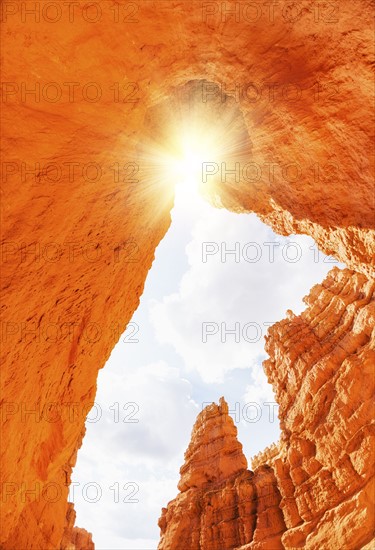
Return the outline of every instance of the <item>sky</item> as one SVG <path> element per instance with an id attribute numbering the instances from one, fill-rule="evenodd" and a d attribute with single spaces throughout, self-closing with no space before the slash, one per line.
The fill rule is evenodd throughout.
<path id="1" fill-rule="evenodd" d="M 267 356 L 264 350 L 264 337 L 269 325 L 284 318 L 287 308 L 297 314 L 304 310 L 303 298 L 314 284 L 319 283 L 337 262 L 319 253 L 312 239 L 306 236 L 280 237 L 253 214 L 237 214 L 212 207 L 186 181 L 177 187 L 171 227 L 157 249 L 153 265 L 149 273 L 139 307 L 103 369 L 99 373 L 97 397 L 86 423 L 87 430 L 74 472 L 70 496 L 77 513 L 76 524 L 92 532 L 97 550 L 156 550 L 159 539 L 158 519 L 164 506 L 177 495 L 179 472 L 196 417 L 205 405 L 225 396 L 238 431 L 238 437 L 249 463 L 252 456 L 279 439 L 279 425 L 274 395 L 262 369 L 262 362 Z"/>

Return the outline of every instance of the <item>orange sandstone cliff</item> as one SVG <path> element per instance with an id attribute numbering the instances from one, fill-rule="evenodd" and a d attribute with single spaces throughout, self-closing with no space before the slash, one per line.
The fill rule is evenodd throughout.
<path id="1" fill-rule="evenodd" d="M 253 472 L 247 469 L 246 460 L 236 439 L 236 431 L 225 401 L 208 406 L 198 417 L 181 472 L 178 496 L 163 509 L 159 524 L 161 531 L 160 550 L 206 549 L 213 550 L 265 550 L 282 548 L 333 549 L 360 550 L 370 543 L 374 536 L 375 489 L 374 482 L 375 447 L 374 402 L 375 317 L 374 282 L 351 271 L 334 268 L 321 285 L 316 285 L 305 300 L 308 307 L 299 317 L 289 313 L 288 318 L 270 327 L 266 347 L 270 357 L 263 364 L 280 406 L 279 413 L 282 432 L 279 444 L 253 459 Z"/>
<path id="2" fill-rule="evenodd" d="M 258 19 L 222 15 L 221 4 L 164 0 L 134 2 L 136 14 L 129 13 L 129 2 L 114 2 L 2 2 L 2 135 L 3 141 L 1 223 L 2 308 L 1 313 L 1 547 L 7 550 L 32 549 L 52 550 L 81 539 L 70 530 L 72 513 L 67 500 L 70 477 L 84 433 L 85 418 L 95 397 L 97 375 L 138 305 L 155 250 L 169 227 L 173 190 L 164 186 L 148 157 L 141 154 L 143 143 L 155 140 L 156 130 L 169 124 L 175 113 L 164 112 L 159 106 L 176 102 L 180 91 L 191 83 L 208 82 L 217 101 L 220 90 L 236 104 L 248 136 L 247 155 L 256 168 L 256 179 L 209 187 L 206 193 L 215 204 L 238 211 L 254 211 L 277 232 L 310 234 L 321 249 L 345 262 L 348 267 L 369 277 L 373 272 L 373 163 L 369 155 L 373 123 L 370 102 L 372 91 L 372 1 L 340 0 L 335 9 L 321 7 L 317 17 L 315 1 L 300 0 L 298 16 L 277 11 L 272 21 L 267 13 Z M 344 468 L 349 459 L 338 451 L 332 426 L 325 426 L 320 436 L 328 464 L 321 471 Z M 355 473 L 332 483 L 357 488 L 366 473 L 357 473 L 367 447 L 354 438 L 349 454 Z M 365 317 L 360 308 L 351 330 L 336 313 L 329 334 L 347 329 L 347 340 L 361 341 Z M 312 519 L 300 510 L 296 538 L 320 515 L 337 510 L 318 496 Z M 276 347 L 276 335 L 284 325 L 276 324 L 274 343 L 268 344 L 277 371 L 292 360 L 293 349 Z M 301 365 L 296 359 L 296 372 L 286 375 L 279 389 L 282 410 L 296 388 Z M 354 389 L 338 409 L 343 419 L 368 425 L 366 411 L 351 410 Z M 337 307 L 356 292 L 360 275 L 353 275 L 344 296 L 338 299 Z M 321 344 L 317 335 L 323 371 L 333 343 Z M 322 390 L 312 385 L 305 397 L 312 404 Z M 332 367 L 325 387 L 340 384 Z M 343 516 L 353 517 L 352 505 L 347 500 Z M 229 1 L 225 9 L 241 9 L 241 2 Z M 260 94 L 244 93 L 252 82 Z M 292 427 L 285 418 L 287 437 L 292 438 Z M 347 375 L 352 387 L 362 378 Z M 348 348 L 337 344 L 338 358 Z M 360 363 L 361 352 L 347 361 Z M 221 98 L 215 105 L 222 112 Z"/>

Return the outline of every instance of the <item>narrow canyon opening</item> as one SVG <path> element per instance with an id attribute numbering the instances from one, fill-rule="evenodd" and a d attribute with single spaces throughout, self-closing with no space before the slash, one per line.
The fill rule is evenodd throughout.
<path id="1" fill-rule="evenodd" d="M 86 433 L 73 474 L 69 500 L 73 501 L 77 514 L 77 524 L 91 531 L 97 548 L 154 550 L 158 546 L 159 530 L 157 523 L 162 507 L 175 497 L 180 468 L 196 416 L 208 404 L 225 397 L 250 469 L 252 458 L 277 441 L 280 433 L 277 402 L 261 365 L 265 357 L 264 338 L 270 325 L 284 318 L 287 308 L 298 314 L 305 308 L 302 299 L 314 284 L 320 282 L 337 261 L 320 253 L 311 237 L 296 235 L 285 237 L 278 236 L 254 214 L 243 214 L 216 208 L 201 196 L 199 188 L 205 193 L 201 163 L 198 170 L 183 166 L 185 173 L 157 174 L 150 183 L 160 184 L 160 178 L 177 178 L 171 227 L 157 248 L 153 265 L 148 275 L 139 307 L 99 376 L 95 404 L 86 421 Z M 185 103 L 179 103 L 180 120 L 172 126 L 182 134 L 188 130 L 193 143 L 202 141 L 202 132 L 208 132 L 221 113 L 223 98 L 214 93 L 215 105 L 202 102 L 202 90 L 216 91 L 211 83 L 189 83 L 188 118 Z M 221 159 L 225 144 L 228 158 L 228 175 L 236 184 L 235 163 L 249 153 L 249 140 L 244 138 L 242 117 L 227 97 L 230 110 L 219 122 L 221 131 L 226 124 L 228 142 L 221 136 Z M 163 136 L 164 150 L 154 144 L 143 155 L 156 164 L 159 157 L 168 165 L 168 140 Z M 154 128 L 166 120 L 165 103 L 148 122 Z M 215 157 L 208 156 L 209 172 L 215 168 Z M 130 251 L 129 260 L 136 261 L 136 246 Z M 226 178 L 220 173 L 221 183 L 227 184 Z M 216 112 L 218 96 L 221 109 Z M 174 135 L 173 144 L 178 146 L 178 140 Z M 198 108 L 193 108 L 198 95 Z"/>

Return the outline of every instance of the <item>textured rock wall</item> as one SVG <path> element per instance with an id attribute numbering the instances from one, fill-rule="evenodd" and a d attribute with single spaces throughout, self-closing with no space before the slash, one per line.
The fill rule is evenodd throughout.
<path id="1" fill-rule="evenodd" d="M 159 524 L 162 536 L 159 546 L 160 550 L 198 550 L 202 548 L 209 550 L 228 550 L 239 547 L 252 540 L 264 539 L 275 548 L 280 548 L 280 534 L 286 529 L 279 504 L 281 499 L 273 472 L 268 466 L 262 466 L 254 473 L 247 470 L 247 462 L 242 450 L 242 446 L 237 440 L 237 430 L 228 412 L 228 405 L 222 397 L 219 405 L 211 404 L 200 413 L 193 429 L 191 442 L 185 454 L 185 462 L 180 471 L 181 477 L 178 486 L 180 493 L 176 499 L 163 508 Z"/>
<path id="2" fill-rule="evenodd" d="M 60 550 L 94 550 L 94 544 L 92 540 L 92 535 L 84 529 L 80 528 L 74 526 L 76 517 L 76 515 L 73 504 L 69 502 L 68 508 L 65 527 L 62 539 L 60 545 Z"/>
<path id="3" fill-rule="evenodd" d="M 275 390 L 285 442 L 281 446 L 284 458 L 274 461 L 274 468 L 282 497 L 281 505 L 288 530 L 281 539 L 286 547 L 304 546 L 314 549 L 328 547 L 359 548 L 370 541 L 374 532 L 374 395 L 375 323 L 374 282 L 358 274 L 333 269 L 322 284 L 314 287 L 306 300 L 308 308 L 298 317 L 292 316 L 271 328 L 266 347 L 271 358 L 264 364 L 266 373 Z M 291 495 L 293 504 L 289 505 Z"/>
<path id="4" fill-rule="evenodd" d="M 99 2 L 91 9 L 86 3 L 2 2 L 3 121 L 2 208 L 2 360 L 1 395 L 7 400 L 2 405 L 2 484 L 0 544 L 5 548 L 57 548 L 61 543 L 68 510 L 67 487 L 84 431 L 84 420 L 95 395 L 97 374 L 137 306 L 156 246 L 169 227 L 172 193 L 139 150 L 152 134 L 154 107 L 175 97 L 177 89 L 193 79 L 217 83 L 238 104 L 251 140 L 252 160 L 262 172 L 259 180 L 218 186 L 207 191 L 214 202 L 235 210 L 255 211 L 279 233 L 302 232 L 312 235 L 323 250 L 338 257 L 357 270 L 369 274 L 373 245 L 368 232 L 373 222 L 370 147 L 372 120 L 367 104 L 371 93 L 371 2 L 342 0 L 332 19 L 327 12 L 318 16 L 311 0 L 300 1 L 300 17 L 294 22 L 277 10 L 272 21 L 267 12 L 254 22 L 243 16 L 227 17 L 216 2 L 212 15 L 201 2 L 136 1 L 134 16 L 128 2 Z M 243 92 L 238 96 L 230 90 L 247 88 L 249 81 L 266 90 L 255 103 Z M 299 166 L 299 178 L 282 176 L 282 168 L 295 160 Z M 289 84 L 296 84 L 302 95 L 299 101 L 287 101 Z M 273 102 L 268 92 L 276 85 L 281 92 Z M 266 171 L 270 162 L 276 163 L 274 179 Z M 225 8 L 241 9 L 240 3 L 227 2 Z M 315 164 L 322 168 L 316 176 Z"/>
<path id="5" fill-rule="evenodd" d="M 227 550 L 237 548 L 243 550 L 290 548 L 360 550 L 374 538 L 374 479 L 375 445 L 374 404 L 375 317 L 374 282 L 355 272 L 334 268 L 320 286 L 316 285 L 306 299 L 307 309 L 299 316 L 292 315 L 270 328 L 266 346 L 270 357 L 263 365 L 276 394 L 282 433 L 278 448 L 269 449 L 253 461 L 254 472 L 246 470 L 235 436 L 235 429 L 225 406 L 212 405 L 200 414 L 193 430 L 191 443 L 185 456 L 185 464 L 181 469 L 180 494 L 162 511 L 160 550 L 191 549 Z M 226 441 L 220 440 L 220 446 L 233 461 L 227 475 L 223 474 L 216 479 L 210 475 L 212 466 L 211 453 L 219 435 Z M 215 422 L 206 418 L 215 411 Z M 186 470 L 194 483 L 186 482 Z"/>

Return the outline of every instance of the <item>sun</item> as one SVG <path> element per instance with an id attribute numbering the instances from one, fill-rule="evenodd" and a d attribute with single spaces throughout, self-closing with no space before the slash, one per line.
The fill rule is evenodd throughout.
<path id="1" fill-rule="evenodd" d="M 176 195 L 183 196 L 186 207 L 194 207 L 197 203 L 207 199 L 221 205 L 219 186 L 223 183 L 231 183 L 238 166 L 243 159 L 249 157 L 248 136 L 247 130 L 242 124 L 236 111 L 231 107 L 227 107 L 224 113 L 218 113 L 215 118 L 212 113 L 204 113 L 201 105 L 182 115 L 176 107 L 177 114 L 163 111 L 162 123 L 155 124 L 150 133 L 150 139 L 145 139 L 142 145 L 140 158 L 142 165 L 146 167 L 147 189 L 156 188 L 160 193 L 157 199 L 160 203 L 170 204 Z"/>
<path id="2" fill-rule="evenodd" d="M 182 188 L 193 196 L 198 194 L 206 179 L 207 167 L 218 162 L 218 148 L 216 142 L 216 137 L 196 128 L 192 130 L 183 132 L 177 139 L 177 145 L 174 153 L 166 157 L 166 165 L 167 177 L 177 186 L 177 190 Z"/>

